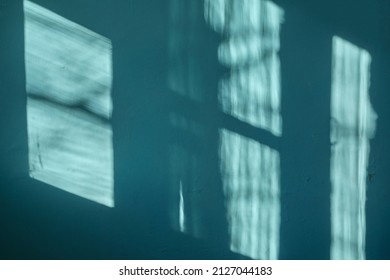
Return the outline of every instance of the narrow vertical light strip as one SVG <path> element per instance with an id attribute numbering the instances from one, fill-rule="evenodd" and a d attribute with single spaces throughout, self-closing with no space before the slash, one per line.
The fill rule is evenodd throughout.
<path id="1" fill-rule="evenodd" d="M 110 40 L 52 12 L 30 1 L 24 0 L 25 24 L 25 51 L 28 137 L 30 177 L 46 183 L 68 192 L 110 207 L 114 207 L 113 186 L 113 161 L 112 132 L 110 121 L 112 110 L 111 92 L 112 78 L 112 46 Z"/>
<path id="2" fill-rule="evenodd" d="M 186 142 L 182 142 L 182 135 L 198 139 L 204 135 L 204 129 L 201 124 L 176 113 L 170 113 L 170 123 L 177 138 L 169 147 L 169 203 L 169 221 L 171 228 L 178 232 L 182 232 L 195 238 L 205 238 L 205 230 L 209 227 L 208 223 L 204 221 L 203 213 L 204 199 L 209 199 L 204 197 L 202 193 L 198 191 L 203 182 L 202 175 L 202 164 L 203 160 L 196 146 L 188 146 Z"/>
<path id="3" fill-rule="evenodd" d="M 184 233 L 186 232 L 185 225 L 185 213 L 183 192 L 183 187 L 182 182 L 180 179 L 180 184 L 179 193 L 180 197 L 179 202 L 179 224 L 180 232 Z"/>
<path id="4" fill-rule="evenodd" d="M 369 94 L 370 67 L 371 59 L 369 53 L 338 37 L 333 37 L 333 58 L 331 108 L 331 141 L 332 145 L 331 154 L 331 182 L 332 186 L 331 199 L 331 230 L 332 234 L 331 259 L 365 259 L 365 235 L 366 231 L 365 214 L 366 186 L 366 171 L 368 162 L 370 146 L 369 142 L 375 135 L 377 116 L 370 103 Z"/>
<path id="5" fill-rule="evenodd" d="M 227 199 L 227 207 L 228 217 L 231 239 L 231 250 L 255 259 L 277 259 L 279 250 L 280 204 L 280 192 L 279 188 L 280 180 L 280 161 L 278 152 L 264 145 L 235 133 L 225 130 L 220 130 L 221 147 L 220 152 L 222 177 L 224 189 Z"/>

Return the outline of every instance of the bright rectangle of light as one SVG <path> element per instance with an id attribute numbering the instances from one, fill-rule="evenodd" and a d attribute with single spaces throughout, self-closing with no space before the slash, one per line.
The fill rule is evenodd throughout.
<path id="1" fill-rule="evenodd" d="M 205 19 L 214 30 L 221 34 L 223 40 L 218 49 L 218 57 L 221 64 L 229 68 L 229 72 L 219 85 L 219 98 L 221 107 L 224 112 L 240 120 L 268 131 L 277 136 L 281 136 L 282 132 L 281 103 L 281 93 L 280 62 L 278 53 L 280 48 L 280 30 L 283 19 L 283 10 L 270 1 L 256 0 L 205 0 Z"/>
<path id="2" fill-rule="evenodd" d="M 332 186 L 331 199 L 331 259 L 365 259 L 365 245 L 366 223 L 365 211 L 366 191 L 366 179 L 370 145 L 369 141 L 375 135 L 377 116 L 371 105 L 369 96 L 370 70 L 371 57 L 368 52 L 355 46 L 342 38 L 334 37 L 333 42 L 332 90 L 331 99 L 331 182 Z"/>
<path id="3" fill-rule="evenodd" d="M 112 46 L 110 40 L 30 1 L 24 0 L 25 24 L 25 51 L 28 135 L 30 177 L 76 195 L 110 207 L 114 207 L 114 197 L 112 131 L 110 121 L 112 110 L 111 92 L 112 80 Z"/>
<path id="4" fill-rule="evenodd" d="M 220 133 L 221 148 L 220 149 L 221 173 L 224 192 L 226 198 L 227 216 L 229 224 L 230 238 L 230 247 L 232 251 L 248 256 L 254 259 L 277 259 L 279 250 L 280 206 L 280 160 L 278 152 L 264 145 L 235 133 L 222 129 Z"/>
<path id="5" fill-rule="evenodd" d="M 221 64 L 228 68 L 228 73 L 219 82 L 219 102 L 223 112 L 243 122 L 265 130 L 276 136 L 282 136 L 282 130 L 280 76 L 280 62 L 278 53 L 280 48 L 280 30 L 283 19 L 283 10 L 270 1 L 256 0 L 206 0 L 204 16 L 210 27 L 221 35 L 222 41 L 218 49 L 218 59 Z M 237 133 L 222 129 L 220 133 L 220 162 L 221 174 L 230 233 L 230 247 L 232 251 L 257 259 L 277 259 L 279 254 L 280 200 L 280 164 L 279 153 L 256 140 L 247 138 Z"/>

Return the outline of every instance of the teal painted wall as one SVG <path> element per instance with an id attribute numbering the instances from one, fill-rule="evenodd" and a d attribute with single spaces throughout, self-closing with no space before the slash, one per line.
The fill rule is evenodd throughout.
<path id="1" fill-rule="evenodd" d="M 22 0 L 0 0 L 0 126 L 0 240 L 3 244 L 0 253 L 1 259 L 240 259 L 248 257 L 230 251 L 228 222 L 218 159 L 218 132 L 221 127 L 226 127 L 242 135 L 259 141 L 280 152 L 280 230 L 279 259 L 330 259 L 330 109 L 332 36 L 337 35 L 368 51 L 372 55 L 370 93 L 373 106 L 378 115 L 376 137 L 372 140 L 368 171 L 366 213 L 366 258 L 371 259 L 390 259 L 390 192 L 389 115 L 390 31 L 390 5 L 387 1 L 351 0 L 337 1 L 274 1 L 284 12 L 284 22 L 281 28 L 281 113 L 283 120 L 283 135 L 278 137 L 220 114 L 218 110 L 218 82 L 229 70 L 220 65 L 216 53 L 222 37 L 208 27 L 203 17 L 203 4 L 199 1 L 184 0 L 177 8 L 182 21 L 177 31 L 184 37 L 187 29 L 189 39 L 182 47 L 183 60 L 190 58 L 194 61 L 191 70 L 182 74 L 191 78 L 187 94 L 191 91 L 191 96 L 177 94 L 168 86 L 167 79 L 172 66 L 169 55 L 173 2 L 166 0 L 102 0 L 34 1 L 38 4 L 110 39 L 113 46 L 113 114 L 111 122 L 113 131 L 115 198 L 115 208 L 109 208 L 62 191 L 29 177 L 24 52 L 24 21 Z M 190 216 L 194 217 L 193 230 L 199 234 L 185 234 L 178 232 L 172 224 L 172 205 L 176 203 L 173 170 L 187 174 L 190 187 L 187 197 L 193 199 Z M 193 161 L 193 165 L 174 159 L 172 147 L 181 147 Z M 175 126 L 174 118 L 181 118 L 181 125 Z"/>

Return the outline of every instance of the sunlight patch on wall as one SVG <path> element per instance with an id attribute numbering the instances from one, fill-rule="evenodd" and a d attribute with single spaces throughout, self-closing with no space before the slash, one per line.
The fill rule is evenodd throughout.
<path id="1" fill-rule="evenodd" d="M 25 52 L 29 159 L 30 177 L 82 197 L 110 207 L 114 207 L 113 188 L 113 163 L 112 130 L 109 122 L 112 114 L 111 88 L 112 84 L 112 46 L 110 40 L 62 17 L 32 2 L 24 0 L 25 22 Z"/>
<path id="2" fill-rule="evenodd" d="M 171 186 L 169 199 L 170 209 L 170 220 L 172 228 L 177 231 L 183 233 L 188 234 L 196 238 L 202 238 L 203 227 L 202 220 L 202 198 L 201 193 L 196 189 L 199 189 L 199 174 L 201 174 L 200 167 L 200 162 L 199 155 L 189 149 L 186 148 L 179 145 L 172 145 L 169 150 L 170 158 L 169 163 L 170 177 L 170 186 Z"/>
<path id="3" fill-rule="evenodd" d="M 226 130 L 221 130 L 220 134 L 221 140 L 221 148 L 220 152 L 221 164 L 221 172 L 226 200 L 227 209 L 231 240 L 231 250 L 255 259 L 277 259 L 279 250 L 280 206 L 280 161 L 278 152 L 255 141 Z"/>
<path id="4" fill-rule="evenodd" d="M 281 100 L 280 85 L 280 63 L 278 54 L 280 47 L 280 41 L 279 36 L 281 24 L 283 20 L 283 11 L 272 2 L 259 0 L 205 0 L 205 19 L 213 29 L 223 36 L 223 40 L 218 49 L 219 62 L 230 69 L 229 73 L 226 78 L 221 80 L 219 96 L 220 104 L 224 112 L 252 125 L 266 130 L 277 136 L 282 135 L 282 119 L 280 113 Z"/>
<path id="5" fill-rule="evenodd" d="M 333 37 L 333 60 L 331 106 L 331 141 L 332 145 L 331 154 L 331 182 L 332 186 L 331 199 L 331 224 L 332 230 L 331 259 L 365 259 L 365 252 L 366 217 L 365 212 L 366 190 L 366 179 L 370 145 L 369 141 L 373 138 L 375 133 L 377 116 L 371 105 L 369 96 L 370 70 L 371 57 L 368 52 L 338 37 Z"/>
<path id="6" fill-rule="evenodd" d="M 280 62 L 278 54 L 280 47 L 280 28 L 283 21 L 283 11 L 272 2 L 260 0 L 205 0 L 204 16 L 211 28 L 222 36 L 222 41 L 218 48 L 218 59 L 220 64 L 228 68 L 228 74 L 219 81 L 219 103 L 223 112 L 253 126 L 267 131 L 278 137 L 282 135 Z M 227 130 L 220 130 L 220 162 L 221 174 L 227 209 L 227 216 L 230 229 L 230 247 L 232 251 L 257 259 L 277 259 L 279 252 L 280 200 L 280 161 L 278 152 L 256 141 Z"/>

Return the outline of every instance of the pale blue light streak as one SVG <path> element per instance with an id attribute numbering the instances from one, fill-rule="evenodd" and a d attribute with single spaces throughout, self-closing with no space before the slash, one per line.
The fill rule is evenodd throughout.
<path id="1" fill-rule="evenodd" d="M 231 240 L 230 247 L 232 251 L 248 256 L 255 259 L 277 259 L 279 251 L 280 211 L 280 161 L 278 152 L 253 140 L 244 137 L 238 134 L 225 130 L 221 130 L 220 134 L 221 142 L 220 159 L 221 157 L 221 172 L 224 189 Z"/>
<path id="2" fill-rule="evenodd" d="M 218 56 L 220 63 L 230 68 L 230 73 L 226 79 L 220 81 L 219 99 L 223 111 L 254 126 L 267 130 L 277 136 L 282 136 L 282 120 L 281 116 L 280 63 L 278 54 L 280 47 L 280 41 L 279 36 L 281 23 L 283 22 L 283 11 L 272 2 L 259 0 L 205 0 L 205 19 L 213 29 L 223 35 L 223 41 L 218 48 Z"/>
<path id="3" fill-rule="evenodd" d="M 184 233 L 186 232 L 185 221 L 185 213 L 183 191 L 182 181 L 180 179 L 180 186 L 179 193 L 180 197 L 179 202 L 179 223 L 180 231 Z"/>
<path id="4" fill-rule="evenodd" d="M 58 188 L 110 207 L 114 207 L 113 188 L 113 165 L 112 130 L 109 122 L 112 111 L 111 91 L 112 77 L 112 49 L 110 40 L 60 16 L 30 1 L 24 0 L 25 22 L 25 50 L 28 134 L 30 176 Z"/>
<path id="5" fill-rule="evenodd" d="M 369 96 L 370 70 L 371 57 L 368 52 L 355 46 L 339 37 L 333 37 L 333 61 L 332 80 L 331 113 L 332 122 L 331 131 L 332 148 L 331 153 L 331 181 L 332 185 L 331 202 L 331 230 L 332 234 L 331 259 L 365 259 L 365 252 L 366 219 L 365 214 L 366 188 L 366 179 L 370 145 L 369 141 L 375 135 L 377 116 L 371 105 Z"/>
<path id="6" fill-rule="evenodd" d="M 169 191 L 170 217 L 170 225 L 175 231 L 190 235 L 196 238 L 205 238 L 204 232 L 208 225 L 204 223 L 203 210 L 202 208 L 204 199 L 199 191 L 202 185 L 199 181 L 199 177 L 201 176 L 200 167 L 201 162 L 197 153 L 187 148 L 180 145 L 172 145 L 169 150 L 170 160 L 169 159 L 170 181 L 169 183 L 170 187 Z M 184 126 L 187 133 L 191 128 L 191 122 L 173 122 L 177 125 L 184 129 Z M 181 119 L 177 115 L 174 119 Z"/>
<path id="7" fill-rule="evenodd" d="M 268 131 L 278 137 L 282 135 L 282 129 L 280 80 L 280 63 L 278 54 L 280 47 L 279 33 L 283 18 L 283 11 L 272 2 L 259 0 L 205 0 L 204 16 L 211 28 L 222 35 L 223 40 L 218 49 L 218 58 L 220 63 L 230 69 L 229 73 L 226 78 L 221 79 L 219 86 L 219 100 L 222 111 L 244 122 Z M 279 252 L 280 200 L 280 166 L 279 153 L 267 146 L 228 130 L 222 129 L 220 133 L 220 159 L 222 182 L 225 195 L 230 234 L 230 247 L 232 251 L 257 259 L 277 259 Z"/>

